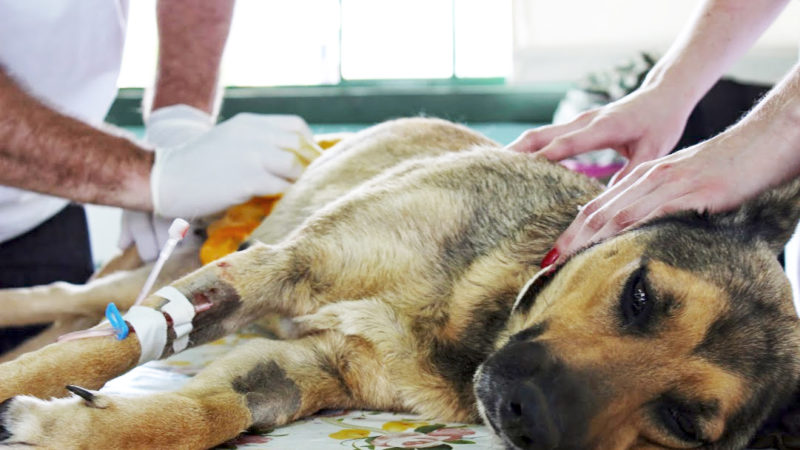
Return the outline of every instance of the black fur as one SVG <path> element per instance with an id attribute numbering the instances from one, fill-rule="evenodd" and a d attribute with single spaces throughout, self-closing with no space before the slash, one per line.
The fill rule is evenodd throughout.
<path id="1" fill-rule="evenodd" d="M 233 380 L 232 386 L 235 392 L 242 394 L 246 397 L 247 406 L 253 416 L 254 430 L 261 424 L 276 424 L 279 415 L 290 414 L 299 409 L 301 404 L 301 393 L 297 385 L 288 377 L 283 369 L 274 361 L 260 363 L 245 376 L 240 376 Z"/>

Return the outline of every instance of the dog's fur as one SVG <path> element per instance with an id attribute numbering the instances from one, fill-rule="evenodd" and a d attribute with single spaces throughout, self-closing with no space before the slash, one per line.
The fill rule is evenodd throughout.
<path id="1" fill-rule="evenodd" d="M 254 340 L 206 368 L 179 391 L 126 399 L 72 388 L 78 396 L 46 401 L 33 398 L 65 395 L 67 383 L 93 389 L 135 366 L 141 352 L 135 333 L 126 339 L 96 338 L 50 345 L 0 366 L 0 434 L 1 442 L 57 448 L 204 448 L 222 442 L 247 429 L 264 429 L 285 424 L 323 408 L 367 408 L 414 412 L 451 421 L 485 421 L 507 447 L 525 449 L 742 448 L 768 414 L 792 396 L 800 373 L 798 326 L 788 285 L 775 256 L 794 228 L 800 209 L 797 182 L 769 192 L 730 213 L 707 215 L 683 213 L 657 220 L 582 251 L 549 276 L 530 284 L 513 310 L 519 291 L 538 270 L 542 257 L 584 204 L 601 190 L 598 185 L 553 163 L 509 151 L 461 126 L 433 119 L 404 119 L 373 127 L 343 142 L 314 163 L 255 232 L 250 246 L 171 283 L 196 304 L 210 303 L 212 308 L 195 316 L 189 344 L 193 347 L 228 334 L 270 313 L 292 318 L 291 340 Z M 1 292 L 2 324 L 56 319 L 70 312 L 101 311 L 106 302 L 131 303 L 147 269 L 100 278 L 84 287 L 56 286 Z M 188 255 L 171 262 L 170 277 L 195 264 Z M 145 304 L 158 310 L 165 300 L 150 296 Z M 162 356 L 171 354 L 173 330 Z"/>

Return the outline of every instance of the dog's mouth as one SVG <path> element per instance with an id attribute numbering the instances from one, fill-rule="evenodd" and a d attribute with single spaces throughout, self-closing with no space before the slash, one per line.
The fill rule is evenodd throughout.
<path id="1" fill-rule="evenodd" d="M 499 435 L 500 433 L 499 429 L 490 415 L 487 410 L 487 406 L 484 402 L 483 396 L 486 390 L 491 389 L 491 387 L 485 385 L 489 382 L 484 379 L 484 369 L 485 363 L 481 363 L 478 367 L 473 377 L 473 384 L 475 392 L 475 396 L 477 403 L 478 411 L 485 424 L 490 426 L 494 433 Z"/>
<path id="2" fill-rule="evenodd" d="M 496 420 L 496 413 L 495 408 L 485 403 L 479 392 L 476 392 L 477 405 L 479 414 L 484 424 L 488 425 L 491 430 L 493 435 L 508 449 L 517 449 L 503 432 Z M 476 373 L 475 382 L 478 387 L 478 381 L 481 376 L 482 364 Z"/>

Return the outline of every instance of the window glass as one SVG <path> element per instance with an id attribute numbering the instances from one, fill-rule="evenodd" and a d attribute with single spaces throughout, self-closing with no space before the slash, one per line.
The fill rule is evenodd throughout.
<path id="1" fill-rule="evenodd" d="M 428 78 L 446 78 L 452 76 L 453 58 L 452 0 L 342 0 L 342 74 L 345 79 Z"/>
<path id="2" fill-rule="evenodd" d="M 511 74 L 513 53 L 512 32 L 512 13 L 510 0 L 455 0 L 455 54 L 456 58 L 455 75 L 460 78 L 477 77 L 506 77 Z"/>
<path id="3" fill-rule="evenodd" d="M 339 82 L 338 58 L 339 18 L 339 0 L 299 0 L 285 1 L 237 0 L 230 36 L 227 44 L 222 76 L 224 85 L 232 86 L 287 85 L 303 85 L 334 84 Z"/>
<path id="4" fill-rule="evenodd" d="M 225 86 L 256 86 L 336 84 L 343 80 L 444 78 L 459 77 L 506 77 L 511 71 L 512 47 L 511 0 L 238 0 L 223 65 L 222 81 Z M 154 77 L 157 47 L 155 0 L 137 0 L 130 3 L 128 32 L 119 85 L 124 88 L 150 86 Z"/>

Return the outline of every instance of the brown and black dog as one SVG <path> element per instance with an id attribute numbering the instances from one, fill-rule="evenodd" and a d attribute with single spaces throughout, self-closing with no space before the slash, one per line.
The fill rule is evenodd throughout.
<path id="1" fill-rule="evenodd" d="M 225 441 L 245 430 L 271 428 L 327 408 L 365 408 L 414 412 L 451 421 L 485 421 L 507 449 L 743 448 L 763 421 L 792 397 L 800 374 L 800 333 L 787 281 L 775 257 L 800 216 L 800 184 L 793 183 L 769 192 L 728 214 L 681 213 L 657 220 L 581 251 L 549 276 L 527 284 L 557 236 L 601 187 L 588 179 L 542 159 L 508 151 L 464 127 L 434 119 L 405 119 L 378 125 L 340 143 L 312 165 L 255 232 L 250 247 L 197 270 L 170 284 L 196 305 L 208 307 L 193 318 L 190 347 L 219 338 L 272 313 L 291 319 L 290 339 L 254 339 L 208 367 L 179 391 L 132 398 L 106 395 L 71 386 L 71 398 L 37 400 L 65 394 L 65 384 L 94 389 L 137 364 L 141 350 L 136 332 L 123 340 L 107 337 L 52 344 L 0 366 L 0 437 L 2 444 L 54 448 L 205 448 Z M 3 314 L 24 302 L 41 317 L 55 308 L 101 309 L 109 299 L 130 304 L 142 279 L 141 272 L 115 274 L 82 287 L 52 286 L 0 294 Z M 176 333 L 171 325 L 161 358 L 171 354 Z M 151 295 L 145 305 L 161 310 L 166 300 Z M 177 264 L 192 265 L 179 257 L 170 268 L 174 276 Z"/>

